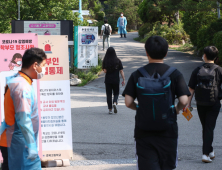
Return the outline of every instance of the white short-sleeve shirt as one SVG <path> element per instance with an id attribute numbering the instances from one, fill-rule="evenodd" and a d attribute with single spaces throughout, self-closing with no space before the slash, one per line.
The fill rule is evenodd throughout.
<path id="1" fill-rule="evenodd" d="M 105 29 L 106 28 L 104 27 L 109 25 L 110 31 L 112 30 L 112 28 L 109 24 L 105 24 L 103 25 L 102 26 L 101 30 L 103 31 L 103 35 L 106 35 L 104 33 Z M 110 33 L 111 36 L 111 32 Z M 106 26 L 104 26 L 104 25 L 105 25 Z"/>

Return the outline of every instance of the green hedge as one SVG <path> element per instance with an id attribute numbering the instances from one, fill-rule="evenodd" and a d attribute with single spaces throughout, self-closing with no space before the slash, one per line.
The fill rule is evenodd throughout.
<path id="1" fill-rule="evenodd" d="M 184 12 L 183 16 L 182 17 L 183 27 L 187 34 L 189 34 L 190 38 L 191 41 L 194 46 L 198 46 L 198 37 L 197 39 L 198 32 L 202 27 L 206 26 L 208 27 L 211 23 L 216 21 L 217 19 L 217 12 L 213 10 L 209 11 L 195 11 L 197 12 L 192 11 L 188 11 Z"/>
<path id="2" fill-rule="evenodd" d="M 201 54 L 203 53 L 203 49 L 207 46 L 208 43 L 209 45 L 209 36 L 207 34 L 207 28 L 208 30 L 207 26 L 203 26 L 202 29 L 201 27 L 197 33 L 197 41 L 196 39 L 197 43 L 197 48 L 200 52 Z"/>
<path id="3" fill-rule="evenodd" d="M 158 22 L 157 22 L 151 27 L 153 28 L 149 31 L 150 27 L 149 26 L 151 25 L 147 24 L 145 24 L 144 23 L 143 28 L 141 28 L 139 33 L 140 37 L 144 34 L 147 29 L 149 32 L 144 36 L 146 37 L 139 42 L 145 43 L 149 37 L 154 36 L 152 35 L 157 35 L 161 36 L 167 40 L 169 44 L 181 44 L 183 39 L 186 43 L 187 41 L 188 43 L 189 37 L 183 29 L 182 24 L 175 24 L 170 28 L 166 25 L 161 24 Z"/>
<path id="4" fill-rule="evenodd" d="M 105 16 L 105 13 L 102 11 L 100 11 L 96 13 L 96 19 L 99 21 L 103 21 Z"/>
<path id="5" fill-rule="evenodd" d="M 218 48 L 219 52 L 219 59 L 222 60 L 222 31 L 217 32 L 214 36 L 213 40 L 213 44 Z"/>
<path id="6" fill-rule="evenodd" d="M 145 34 L 146 34 L 152 30 L 152 25 L 148 23 L 144 23 L 146 24 L 143 24 L 140 28 L 138 32 L 140 37 L 144 38 Z"/>
<path id="7" fill-rule="evenodd" d="M 219 48 L 217 47 L 218 43 L 217 44 L 217 45 L 214 43 L 219 41 L 217 40 L 218 41 L 215 40 L 216 38 L 217 33 L 221 31 L 222 29 L 222 19 L 219 19 L 214 22 L 213 22 L 208 26 L 204 26 L 199 29 L 197 33 L 197 48 L 199 52 L 200 55 L 204 54 L 203 53 L 203 49 L 207 46 L 214 45 L 220 50 L 221 49 L 222 51 L 222 48 Z"/>

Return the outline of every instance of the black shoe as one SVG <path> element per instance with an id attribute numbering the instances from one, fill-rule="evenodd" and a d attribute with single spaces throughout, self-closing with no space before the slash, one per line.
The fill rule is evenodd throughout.
<path id="1" fill-rule="evenodd" d="M 114 104 L 113 103 L 114 113 L 117 114 L 117 106 L 118 105 Z"/>

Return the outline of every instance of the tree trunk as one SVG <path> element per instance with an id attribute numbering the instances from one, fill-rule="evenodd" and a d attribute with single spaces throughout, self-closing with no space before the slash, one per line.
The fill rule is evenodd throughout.
<path id="1" fill-rule="evenodd" d="M 179 23 L 179 12 L 178 10 L 175 14 L 175 19 L 178 25 Z"/>

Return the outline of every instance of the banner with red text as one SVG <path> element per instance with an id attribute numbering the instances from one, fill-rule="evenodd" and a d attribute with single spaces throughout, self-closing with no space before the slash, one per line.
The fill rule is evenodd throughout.
<path id="1" fill-rule="evenodd" d="M 45 76 L 41 79 L 40 84 L 40 92 L 41 114 L 42 143 L 43 159 L 72 159 L 73 155 L 72 144 L 72 134 L 71 115 L 70 92 L 69 67 L 68 48 L 68 36 L 60 35 L 52 35 L 50 36 L 38 36 L 39 48 L 43 49 L 47 55 L 46 70 Z"/>

